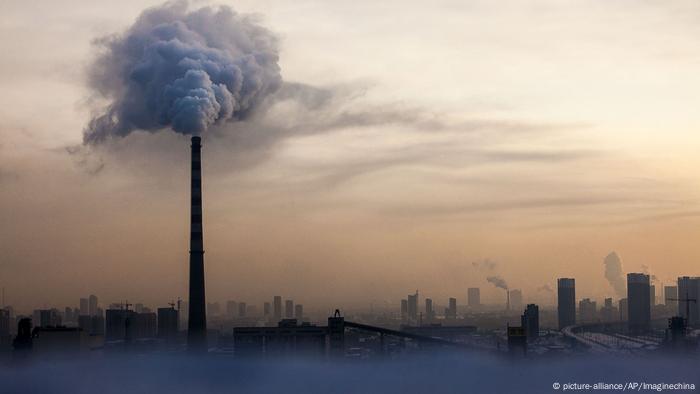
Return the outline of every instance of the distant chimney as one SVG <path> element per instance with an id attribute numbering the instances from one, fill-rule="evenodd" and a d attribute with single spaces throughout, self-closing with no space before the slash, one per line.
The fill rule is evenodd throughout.
<path id="1" fill-rule="evenodd" d="M 192 136 L 191 177 L 191 200 L 190 253 L 189 296 L 188 341 L 188 350 L 205 351 L 207 346 L 206 332 L 205 292 L 202 211 L 201 166 L 201 136 Z"/>

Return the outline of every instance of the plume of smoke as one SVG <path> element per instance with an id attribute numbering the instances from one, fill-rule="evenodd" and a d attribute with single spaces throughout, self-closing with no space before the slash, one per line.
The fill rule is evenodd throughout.
<path id="1" fill-rule="evenodd" d="M 553 289 L 547 284 L 544 284 L 544 285 L 537 288 L 537 290 L 538 292 L 542 292 L 553 293 Z"/>
<path id="2" fill-rule="evenodd" d="M 154 132 L 168 127 L 180 134 L 197 135 L 203 133 L 213 124 L 243 119 L 257 108 L 267 96 L 279 89 L 282 83 L 278 61 L 277 39 L 272 33 L 257 24 L 249 17 L 239 15 L 229 7 L 203 8 L 189 12 L 187 1 L 176 1 L 144 11 L 132 26 L 122 34 L 106 37 L 95 41 L 102 51 L 90 67 L 89 88 L 110 103 L 91 119 L 84 132 L 84 142 L 90 144 L 98 143 L 110 137 L 124 137 L 136 129 Z"/>
<path id="3" fill-rule="evenodd" d="M 608 281 L 619 297 L 624 297 L 626 293 L 626 282 L 622 268 L 622 262 L 618 255 L 613 251 L 605 257 L 604 261 L 605 271 L 605 276 Z"/>
<path id="4" fill-rule="evenodd" d="M 472 266 L 477 269 L 490 271 L 494 270 L 497 266 L 496 262 L 493 261 L 487 258 L 486 259 L 472 262 Z"/>
<path id="5" fill-rule="evenodd" d="M 487 281 L 491 283 L 495 286 L 502 289 L 508 289 L 508 286 L 506 282 L 502 277 L 498 276 L 489 276 L 488 278 L 487 276 Z"/>

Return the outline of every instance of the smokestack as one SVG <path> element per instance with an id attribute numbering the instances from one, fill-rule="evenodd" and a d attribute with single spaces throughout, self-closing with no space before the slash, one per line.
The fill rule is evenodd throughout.
<path id="1" fill-rule="evenodd" d="M 193 135 L 192 140 L 191 173 L 191 200 L 190 255 L 189 300 L 188 341 L 188 350 L 205 351 L 207 347 L 206 332 L 205 294 L 204 271 L 204 262 L 202 212 L 201 169 L 201 137 Z"/>

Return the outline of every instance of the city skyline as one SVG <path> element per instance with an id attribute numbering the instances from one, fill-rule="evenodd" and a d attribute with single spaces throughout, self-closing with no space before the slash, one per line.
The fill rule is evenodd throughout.
<path id="1" fill-rule="evenodd" d="M 658 277 L 657 287 L 698 271 L 697 171 L 694 99 L 696 80 L 692 66 L 694 26 L 684 16 L 698 6 L 682 1 L 674 8 L 659 5 L 605 4 L 593 9 L 576 2 L 565 5 L 541 1 L 537 10 L 513 3 L 510 11 L 484 3 L 429 9 L 408 2 L 397 12 L 394 4 L 322 5 L 310 2 L 314 11 L 274 2 L 262 5 L 244 1 L 231 4 L 237 12 L 259 14 L 261 24 L 279 38 L 279 63 L 285 84 L 270 111 L 241 123 L 215 127 L 204 137 L 205 221 L 211 230 L 207 235 L 207 295 L 215 299 L 237 298 L 261 301 L 277 290 L 312 306 L 317 298 L 333 305 L 395 300 L 416 287 L 437 300 L 464 299 L 467 287 L 481 287 L 483 301 L 495 303 L 503 293 L 485 281 L 489 275 L 499 275 L 539 303 L 554 298 L 537 290 L 545 285 L 555 289 L 557 277 L 576 277 L 578 293 L 597 300 L 617 296 L 604 279 L 603 257 L 615 250 L 622 258 L 624 272 L 649 272 Z M 8 302 L 20 306 L 66 304 L 89 291 L 110 299 L 137 299 L 156 305 L 187 293 L 187 220 L 181 213 L 188 208 L 188 139 L 165 132 L 132 135 L 95 148 L 80 145 L 95 99 L 84 74 L 95 55 L 94 39 L 124 31 L 144 9 L 161 3 L 132 1 L 112 13 L 110 3 L 43 4 L 52 16 L 36 14 L 19 2 L 8 2 L 2 21 L 3 41 L 2 80 L 8 94 L 0 99 L 0 203 L 9 208 L 1 211 L 0 243 L 5 256 L 0 271 Z M 379 11 L 391 8 L 416 25 L 409 36 L 394 33 L 398 27 Z M 673 41 L 667 57 L 648 42 Z M 619 37 L 616 41 L 587 33 L 592 29 Z M 493 270 L 474 264 L 488 260 L 497 264 Z M 646 22 L 659 27 L 651 33 L 641 28 Z M 619 69 L 636 70 L 622 79 Z M 335 36 L 347 44 L 339 51 Z M 550 51 L 531 49 L 540 43 Z M 370 53 L 374 62 L 362 61 Z"/>

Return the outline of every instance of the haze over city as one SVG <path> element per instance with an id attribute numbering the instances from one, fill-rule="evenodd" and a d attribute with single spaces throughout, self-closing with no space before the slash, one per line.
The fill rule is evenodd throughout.
<path id="1" fill-rule="evenodd" d="M 486 301 L 502 302 L 502 293 L 485 282 L 495 272 L 541 303 L 554 303 L 554 296 L 536 290 L 562 276 L 576 277 L 581 292 L 600 299 L 613 290 L 599 284 L 604 277 L 603 258 L 613 250 L 621 256 L 625 272 L 640 272 L 645 265 L 663 284 L 673 282 L 679 273 L 698 275 L 698 135 L 697 23 L 695 2 L 507 2 L 442 2 L 429 7 L 419 2 L 237 2 L 228 4 L 268 30 L 279 59 L 281 86 L 266 99 L 266 107 L 240 121 L 212 125 L 204 138 L 204 214 L 209 298 L 222 300 L 232 295 L 260 301 L 277 289 L 319 307 L 388 302 L 415 288 L 436 298 L 464 294 L 466 287 L 481 286 Z M 4 92 L 0 99 L 0 245 L 3 255 L 0 273 L 7 300 L 20 307 L 62 305 L 89 291 L 108 299 L 130 298 L 162 303 L 186 292 L 187 217 L 180 214 L 188 207 L 188 138 L 167 131 L 133 133 L 98 144 L 82 144 L 88 121 L 104 103 L 89 76 L 103 37 L 123 32 L 151 2 L 9 2 L 2 3 L 0 79 Z M 477 270 L 472 263 L 487 260 L 497 263 L 496 272 Z"/>

